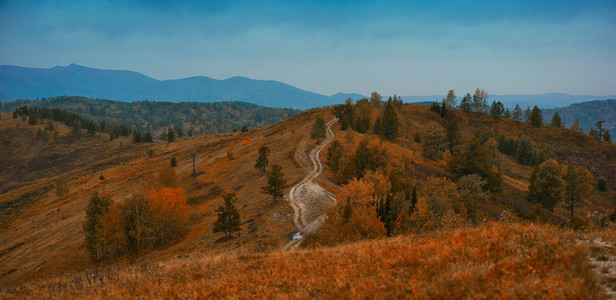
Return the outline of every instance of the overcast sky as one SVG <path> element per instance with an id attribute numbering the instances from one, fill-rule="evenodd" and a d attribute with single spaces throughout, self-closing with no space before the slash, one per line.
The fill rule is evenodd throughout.
<path id="1" fill-rule="evenodd" d="M 571 94 L 616 95 L 616 1 L 431 1 L 208 1 L 179 2 L 165 1 L 0 1 L 0 64 L 44 68 L 74 63 L 95 68 L 133 70 L 158 79 L 172 79 L 200 75 L 221 79 L 236 76 L 282 81 L 300 88 L 329 95 L 341 91 L 368 94 L 375 90 L 383 94 L 414 95 L 445 94 L 448 89 L 455 89 L 459 95 L 479 87 L 493 94 L 565 92 Z"/>

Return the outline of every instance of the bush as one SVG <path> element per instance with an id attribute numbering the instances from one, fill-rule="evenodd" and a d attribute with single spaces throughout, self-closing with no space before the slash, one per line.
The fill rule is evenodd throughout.
<path id="1" fill-rule="evenodd" d="M 566 227 L 577 231 L 585 231 L 591 228 L 592 222 L 587 218 L 573 217 L 575 218 L 571 218 L 566 224 Z"/>
<path id="2" fill-rule="evenodd" d="M 602 177 L 598 179 L 597 186 L 598 190 L 602 192 L 606 192 L 607 190 L 607 182 L 605 178 Z"/>

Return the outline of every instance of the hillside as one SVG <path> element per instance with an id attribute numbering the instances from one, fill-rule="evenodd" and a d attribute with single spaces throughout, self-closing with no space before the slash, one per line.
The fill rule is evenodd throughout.
<path id="1" fill-rule="evenodd" d="M 584 132 L 588 132 L 590 128 L 594 128 L 597 121 L 602 120 L 607 121 L 602 125 L 611 132 L 616 132 L 616 100 L 611 99 L 609 100 L 598 100 L 572 104 L 565 107 L 543 110 L 544 121 L 549 123 L 555 112 L 559 114 L 564 124 L 569 128 L 577 118 L 579 121 L 580 127 Z"/>
<path id="2" fill-rule="evenodd" d="M 240 101 L 253 103 L 261 106 L 302 109 L 324 106 L 342 102 L 352 95 L 339 93 L 332 96 L 327 96 L 297 88 L 281 82 L 270 80 L 256 80 L 243 77 L 234 77 L 223 80 L 200 76 L 181 79 L 165 80 L 157 80 L 136 72 L 117 70 L 102 70 L 72 64 L 68 66 L 57 66 L 49 69 L 31 68 L 4 65 L 0 66 L 0 101 L 14 101 L 18 99 L 36 99 L 68 95 L 80 95 L 91 98 L 110 99 L 122 101 L 166 101 L 177 102 L 181 101 L 202 102 Z"/>
<path id="3" fill-rule="evenodd" d="M 533 95 L 529 94 L 490 94 L 487 102 L 498 101 L 502 102 L 504 106 L 513 109 L 517 103 L 522 108 L 537 106 L 542 109 L 551 109 L 583 102 L 587 102 L 599 99 L 612 99 L 616 97 L 612 95 L 604 96 L 582 95 L 573 95 L 561 93 L 548 93 L 544 94 Z M 402 97 L 405 102 L 414 103 L 420 103 L 428 105 L 436 101 L 439 102 L 447 96 L 445 95 L 431 95 L 429 96 L 404 96 Z M 459 92 L 457 100 L 460 101 L 464 94 L 458 91 L 455 92 Z M 467 91 L 472 94 L 471 90 Z"/>
<path id="4" fill-rule="evenodd" d="M 335 140 L 319 154 L 324 173 L 313 181 L 338 199 L 338 209 L 316 201 L 305 204 L 318 208 L 305 216 L 304 224 L 311 224 L 326 212 L 328 217 L 318 234 L 303 239 L 297 253 L 278 253 L 298 229 L 294 221 L 294 209 L 286 199 L 291 188 L 304 181 L 314 166 L 309 154 L 319 140 L 310 136 L 317 117 L 333 121 L 332 108 L 316 109 L 296 114 L 278 123 L 246 132 L 193 136 L 170 143 L 135 144 L 123 137 L 108 142 L 98 133 L 75 140 L 67 137 L 69 129 L 59 125 L 58 140 L 36 140 L 36 133 L 43 123 L 33 125 L 4 113 L 0 119 L 0 134 L 8 146 L 0 166 L 29 166 L 40 160 L 54 162 L 54 154 L 67 148 L 83 154 L 57 158 L 65 168 L 59 171 L 56 164 L 42 165 L 37 170 L 24 169 L 18 180 L 1 179 L 11 185 L 0 194 L 4 224 L 0 231 L 0 284 L 6 297 L 38 297 L 46 291 L 55 291 L 58 297 L 123 297 L 129 295 L 185 297 L 209 291 L 212 297 L 230 295 L 241 297 L 276 295 L 295 297 L 326 297 L 354 293 L 384 297 L 406 295 L 446 297 L 466 292 L 481 297 L 516 295 L 520 297 L 540 297 L 546 293 L 568 297 L 579 295 L 602 298 L 587 258 L 597 251 L 593 245 L 577 245 L 576 238 L 609 243 L 604 257 L 613 257 L 613 223 L 608 217 L 616 208 L 616 144 L 598 142 L 588 135 L 562 128 L 534 127 L 529 124 L 451 109 L 442 117 L 421 105 L 401 105 L 394 110 L 399 122 L 397 139 L 389 140 L 376 133 L 375 123 L 389 108 L 385 104 L 374 106 L 363 102 L 353 107 L 358 117 L 350 129 L 342 130 L 344 118 L 330 126 Z M 185 191 L 190 209 L 190 231 L 171 243 L 146 250 L 137 257 L 127 255 L 101 262 L 94 261 L 85 248 L 82 225 L 90 196 L 96 190 L 109 193 L 114 202 L 123 202 L 133 194 L 155 187 L 158 169 L 168 165 L 172 157 L 176 157 L 179 187 Z M 547 149 L 558 164 L 585 167 L 593 177 L 593 187 L 576 208 L 575 216 L 584 224 L 574 228 L 593 228 L 593 232 L 572 232 L 567 205 L 560 204 L 539 214 L 527 199 L 531 176 L 537 165 L 522 165 L 516 158 L 496 150 L 503 138 L 528 139 L 537 154 Z M 408 204 L 416 188 L 418 212 L 424 203 L 435 219 L 422 225 L 404 232 L 395 224 L 389 236 L 374 210 L 360 216 L 360 228 L 380 228 L 380 232 L 368 232 L 372 237 L 347 235 L 337 240 L 349 227 L 339 226 L 332 212 L 345 207 L 345 197 L 367 193 L 372 202 L 387 201 L 389 210 L 398 201 Z M 449 215 L 462 183 L 452 177 L 448 164 L 475 141 L 490 151 L 491 170 L 500 173 L 502 192 L 479 187 L 482 200 L 475 203 L 477 210 Z M 271 196 L 260 193 L 267 176 L 254 168 L 260 144 L 270 148 L 269 164 L 280 164 L 286 179 L 285 199 L 274 202 Z M 217 207 L 222 203 L 221 194 L 235 192 L 242 225 L 239 236 L 228 239 L 212 232 Z M 442 150 L 440 158 L 428 158 L 424 149 L 430 145 L 425 142 L 435 129 L 443 134 L 455 122 L 456 144 L 452 149 Z M 341 146 L 340 171 L 333 171 L 328 152 L 338 140 Z M 54 194 L 55 183 L 62 178 L 69 179 L 67 196 Z M 596 182 L 601 176 L 607 180 L 607 192 L 597 191 Z M 192 177 L 191 153 L 196 153 L 196 178 Z M 32 149 L 44 149 L 35 156 L 25 155 Z M 360 185 L 370 181 L 381 182 L 371 188 Z M 559 259 L 545 260 L 547 250 Z M 375 168 L 358 174 L 359 166 Z M 368 127 L 362 126 L 362 116 L 368 116 Z M 362 178 L 358 181 L 346 179 L 355 174 Z M 527 222 L 544 222 L 552 225 L 532 225 Z M 230 143 L 235 157 L 228 159 Z M 404 222 L 402 211 L 393 215 Z M 361 154 L 366 152 L 369 162 L 362 161 Z M 96 276 L 97 283 L 86 280 Z"/>
<path id="5" fill-rule="evenodd" d="M 300 111 L 292 109 L 263 107 L 253 104 L 241 102 L 216 102 L 212 103 L 190 102 L 173 103 L 169 102 L 154 102 L 148 101 L 126 102 L 97 99 L 75 96 L 58 97 L 31 101 L 27 100 L 0 103 L 0 111 L 12 113 L 19 107 L 24 106 L 42 108 L 57 108 L 74 112 L 97 123 L 118 124 L 124 125 L 133 130 L 138 130 L 142 132 L 151 131 L 155 138 L 172 123 L 177 132 L 181 127 L 184 133 L 193 132 L 197 134 L 213 134 L 230 132 L 234 130 L 239 130 L 243 127 L 255 128 L 276 123 Z"/>

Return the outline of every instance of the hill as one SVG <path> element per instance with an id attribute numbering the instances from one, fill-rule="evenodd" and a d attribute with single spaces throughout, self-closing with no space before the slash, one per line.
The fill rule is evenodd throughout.
<path id="1" fill-rule="evenodd" d="M 330 127 L 335 139 L 320 152 L 312 152 L 320 138 L 311 136 L 317 119 L 334 120 L 332 108 L 314 109 L 296 114 L 278 123 L 246 132 L 186 137 L 171 143 L 133 143 L 125 136 L 107 142 L 100 133 L 70 139 L 68 129 L 59 124 L 58 139 L 36 140 L 37 131 L 45 126 L 44 122 L 33 124 L 1 114 L 0 133 L 4 138 L 0 166 L 35 165 L 38 161 L 51 162 L 36 171 L 24 169 L 25 175 L 0 194 L 4 224 L 0 231 L 0 283 L 3 297 L 37 297 L 46 291 L 58 293 L 58 297 L 119 297 L 123 296 L 198 297 L 201 291 L 212 292 L 202 297 L 288 295 L 292 297 L 322 297 L 354 294 L 388 298 L 405 295 L 448 297 L 464 294 L 489 297 L 498 293 L 523 297 L 594 295 L 601 298 L 597 276 L 603 276 L 613 288 L 613 272 L 608 266 L 596 275 L 590 266 L 613 258 L 613 219 L 609 217 L 616 208 L 616 144 L 598 142 L 584 133 L 554 127 L 535 127 L 521 122 L 451 109 L 442 116 L 421 105 L 395 105 L 394 115 L 398 116 L 397 138 L 386 139 L 378 122 L 385 119 L 393 106 L 361 102 L 348 108 L 353 117 L 344 116 Z M 94 191 L 107 192 L 116 204 L 158 185 L 158 174 L 175 156 L 178 187 L 185 192 L 189 208 L 189 231 L 170 243 L 146 249 L 137 256 L 127 254 L 105 261 L 95 261 L 86 250 L 82 228 L 89 199 Z M 555 159 L 562 173 L 566 166 L 586 167 L 592 176 L 592 186 L 575 209 L 575 219 L 570 220 L 567 203 L 559 203 L 548 211 L 527 200 L 532 175 L 538 164 L 551 157 Z M 238 237 L 226 238 L 212 232 L 222 193 L 235 191 L 242 229 Z M 279 164 L 287 182 L 284 201 L 261 193 L 268 177 L 254 167 L 260 145 L 270 147 L 269 164 Z M 304 248 L 295 253 L 278 253 L 298 232 L 295 211 L 301 211 L 302 224 L 312 224 L 326 216 L 325 222 L 315 235 L 299 240 Z M 323 173 L 310 184 L 321 186 L 326 197 L 335 196 L 337 207 L 310 194 L 317 189 L 301 184 L 299 207 L 290 207 L 286 194 L 317 172 L 312 171 L 323 162 Z M 458 179 L 452 174 L 450 163 L 466 154 L 485 177 Z M 510 139 L 519 144 L 528 139 L 535 160 L 524 164 L 506 149 Z M 53 159 L 68 148 L 85 154 L 59 158 L 65 168 L 59 172 Z M 68 179 L 68 193 L 62 196 L 55 193 L 58 179 Z M 445 146 L 452 140 L 453 147 L 440 148 L 434 157 L 426 151 L 435 143 Z M 607 191 L 599 191 L 595 181 L 605 176 Z M 193 178 L 192 153 L 196 153 L 196 174 Z M 40 154 L 29 156 L 31 149 L 41 149 Z M 331 164 L 338 152 L 339 165 Z"/>
<path id="2" fill-rule="evenodd" d="M 500 101 L 506 107 L 513 109 L 517 103 L 522 109 L 536 105 L 542 109 L 552 109 L 577 103 L 601 99 L 611 99 L 616 98 L 616 96 L 571 95 L 563 93 L 548 93 L 544 94 L 535 95 L 527 94 L 489 94 L 488 103 L 495 101 Z M 435 101 L 439 102 L 447 96 L 445 95 L 431 95 L 427 96 L 402 96 L 402 99 L 406 102 L 425 105 L 430 105 Z M 464 94 L 458 94 L 457 100 L 460 101 Z M 472 91 L 468 91 L 472 95 Z"/>
<path id="3" fill-rule="evenodd" d="M 45 97 L 52 97 L 70 95 L 80 95 L 92 98 L 109 99 L 123 101 L 138 101 L 142 100 L 179 102 L 180 101 L 218 102 L 223 101 L 238 101 L 254 103 L 261 106 L 278 107 L 289 107 L 297 109 L 304 109 L 329 105 L 343 102 L 349 95 L 340 93 L 330 97 L 294 87 L 281 82 L 270 80 L 256 80 L 243 77 L 234 77 L 223 80 L 219 80 L 202 76 L 170 80 L 157 80 L 136 72 L 117 70 L 102 70 L 72 64 L 68 66 L 57 66 L 49 69 L 31 68 L 4 65 L 0 66 L 0 101 L 14 101 L 18 99 L 39 99 Z"/>
<path id="4" fill-rule="evenodd" d="M 579 120 L 580 127 L 584 132 L 588 132 L 590 128 L 594 128 L 597 121 L 602 120 L 607 121 L 602 125 L 611 132 L 616 132 L 616 100 L 611 99 L 609 100 L 598 100 L 572 104 L 562 108 L 548 109 L 543 110 L 543 114 L 544 122 L 548 122 L 553 118 L 554 113 L 558 113 L 561 118 L 563 123 L 568 127 L 570 127 L 576 119 Z"/>
<path id="5" fill-rule="evenodd" d="M 186 135 L 189 131 L 195 134 L 212 134 L 230 132 L 234 130 L 239 130 L 243 127 L 254 128 L 272 124 L 291 116 L 300 111 L 292 109 L 262 107 L 254 104 L 239 102 L 216 102 L 212 103 L 190 102 L 182 102 L 178 103 L 145 101 L 129 102 L 115 101 L 74 96 L 64 96 L 31 101 L 27 100 L 0 103 L 0 111 L 13 112 L 18 108 L 24 106 L 42 108 L 57 108 L 74 112 L 97 123 L 118 124 L 126 126 L 130 129 L 143 132 L 150 131 L 156 139 L 162 131 L 172 124 L 176 131 L 182 128 Z"/>

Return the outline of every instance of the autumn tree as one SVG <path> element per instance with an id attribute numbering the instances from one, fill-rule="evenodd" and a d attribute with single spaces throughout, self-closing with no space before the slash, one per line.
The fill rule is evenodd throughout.
<path id="1" fill-rule="evenodd" d="M 447 134 L 445 130 L 438 122 L 430 121 L 427 125 L 425 134 L 422 138 L 421 142 L 424 156 L 431 159 L 442 159 L 444 151 L 447 149 Z"/>
<path id="2" fill-rule="evenodd" d="M 487 102 L 488 94 L 485 90 L 477 88 L 472 98 L 474 111 L 477 112 L 481 113 L 486 111 L 487 107 Z"/>
<path id="3" fill-rule="evenodd" d="M 268 157 L 270 150 L 269 148 L 263 145 L 262 144 L 258 150 L 258 157 L 255 164 L 255 169 L 262 171 L 260 172 L 265 172 L 269 162 Z"/>
<path id="4" fill-rule="evenodd" d="M 565 184 L 561 176 L 561 169 L 555 159 L 549 159 L 538 166 L 533 172 L 530 179 L 530 185 L 528 195 L 528 201 L 536 203 L 540 203 L 549 211 L 553 211 L 554 207 L 564 199 L 565 188 Z"/>
<path id="5" fill-rule="evenodd" d="M 267 175 L 267 182 L 266 186 L 262 187 L 262 193 L 272 195 L 275 203 L 277 197 L 283 197 L 283 190 L 286 183 L 282 169 L 280 165 L 276 164 L 272 166 L 271 171 Z"/>
<path id="6" fill-rule="evenodd" d="M 357 178 L 361 178 L 367 170 L 375 171 L 380 168 L 384 168 L 387 164 L 387 154 L 384 148 L 377 139 L 368 140 L 364 138 L 358 145 L 355 152 L 346 165 L 342 166 L 342 172 L 343 182 L 354 177 Z"/>
<path id="7" fill-rule="evenodd" d="M 470 93 L 467 93 L 462 99 L 460 103 L 460 110 L 467 112 L 473 111 L 472 110 L 472 95 L 471 97 Z"/>
<path id="8" fill-rule="evenodd" d="M 86 211 L 86 219 L 82 226 L 85 233 L 86 243 L 86 247 L 93 257 L 100 260 L 103 256 L 103 249 L 97 237 L 97 226 L 98 226 L 102 215 L 104 215 L 113 201 L 112 201 L 110 196 L 106 194 L 99 194 L 97 190 L 91 195 Z"/>
<path id="9" fill-rule="evenodd" d="M 344 149 L 342 145 L 339 140 L 334 140 L 331 144 L 327 150 L 326 161 L 327 166 L 331 169 L 332 173 L 336 173 L 339 169 L 340 165 L 340 161 L 342 157 Z"/>
<path id="10" fill-rule="evenodd" d="M 542 126 L 543 122 L 543 118 L 541 110 L 535 105 L 532 110 L 529 117 L 530 124 L 533 126 L 538 127 Z"/>
<path id="11" fill-rule="evenodd" d="M 377 91 L 371 93 L 370 102 L 372 105 L 376 106 L 380 104 L 382 99 L 382 97 Z"/>
<path id="12" fill-rule="evenodd" d="M 447 164 L 447 168 L 450 178 L 456 181 L 466 175 L 476 174 L 486 181 L 486 188 L 493 192 L 498 192 L 502 191 L 502 176 L 499 169 L 499 163 L 495 151 L 497 151 L 496 141 L 491 138 L 482 144 L 477 136 L 454 153 L 452 157 Z"/>
<path id="13" fill-rule="evenodd" d="M 483 188 L 487 182 L 478 175 L 476 174 L 470 174 L 462 177 L 456 182 L 458 193 L 457 201 L 454 202 L 454 210 L 458 213 L 464 215 L 465 218 L 472 222 L 477 222 L 479 218 L 480 206 L 488 201 L 489 197 L 488 193 L 485 192 Z"/>
<path id="14" fill-rule="evenodd" d="M 376 124 L 375 127 L 375 133 L 383 136 L 386 140 L 392 141 L 396 139 L 398 135 L 399 129 L 399 121 L 398 116 L 396 110 L 392 101 L 388 101 L 383 113 L 379 116 L 378 121 L 378 129 Z"/>
<path id="15" fill-rule="evenodd" d="M 184 190 L 179 188 L 161 187 L 163 188 L 151 190 L 148 194 L 150 207 L 152 215 L 151 226 L 152 234 L 155 239 L 157 244 L 163 244 L 183 234 L 188 225 L 189 209 Z"/>
<path id="16" fill-rule="evenodd" d="M 160 186 L 168 187 L 173 188 L 177 186 L 177 176 L 175 171 L 171 165 L 167 165 L 160 168 L 158 173 L 157 180 L 157 185 Z"/>
<path id="17" fill-rule="evenodd" d="M 584 195 L 588 195 L 592 191 L 593 187 L 593 178 L 590 172 L 586 169 L 582 167 L 578 167 L 568 166 L 565 177 L 565 196 L 567 199 L 566 207 L 567 206 L 571 213 L 571 218 L 575 217 L 574 216 L 574 207 L 580 203 Z"/>
<path id="18" fill-rule="evenodd" d="M 97 246 L 96 257 L 98 260 L 108 257 L 113 258 L 122 254 L 126 246 L 126 239 L 122 225 L 121 218 L 121 212 L 118 205 L 112 201 L 107 211 L 102 215 L 101 215 L 95 231 L 96 232 L 95 237 Z"/>
<path id="19" fill-rule="evenodd" d="M 352 129 L 361 133 L 366 133 L 370 129 L 372 110 L 372 106 L 368 99 L 361 99 L 356 101 L 354 112 L 351 124 Z"/>
<path id="20" fill-rule="evenodd" d="M 325 137 L 326 133 L 326 126 L 325 122 L 323 118 L 320 117 L 316 119 L 311 131 L 311 137 L 316 139 L 320 139 Z"/>
<path id="21" fill-rule="evenodd" d="M 575 119 L 571 126 L 571 130 L 578 131 L 582 131 L 580 127 L 579 120 L 577 119 Z"/>
<path id="22" fill-rule="evenodd" d="M 512 119 L 516 121 L 521 121 L 522 115 L 523 117 L 523 112 L 519 105 L 516 102 L 516 105 L 513 110 L 512 115 Z"/>
<path id="23" fill-rule="evenodd" d="M 450 107 L 456 107 L 457 104 L 456 97 L 455 93 L 453 89 L 452 89 L 448 91 L 448 92 L 445 99 L 444 99 L 447 106 Z"/>
<path id="24" fill-rule="evenodd" d="M 217 215 L 217 219 L 213 226 L 213 233 L 223 232 L 227 238 L 231 237 L 235 232 L 239 232 L 241 230 L 240 223 L 240 215 L 238 209 L 233 205 L 236 201 L 236 193 L 228 193 L 223 195 L 224 204 L 220 206 L 216 209 Z"/>
<path id="25" fill-rule="evenodd" d="M 555 112 L 551 120 L 550 124 L 551 126 L 559 128 L 563 126 L 561 118 L 557 112 Z"/>
<path id="26" fill-rule="evenodd" d="M 138 255 L 142 249 L 148 246 L 153 246 L 152 229 L 153 215 L 149 199 L 141 194 L 133 194 L 131 197 L 123 202 L 120 207 L 121 212 L 120 216 L 126 239 L 126 247 L 129 252 L 133 254 Z"/>

